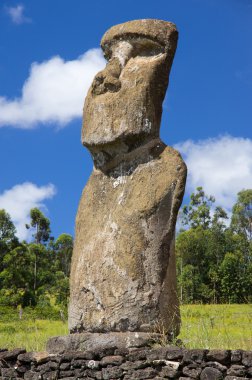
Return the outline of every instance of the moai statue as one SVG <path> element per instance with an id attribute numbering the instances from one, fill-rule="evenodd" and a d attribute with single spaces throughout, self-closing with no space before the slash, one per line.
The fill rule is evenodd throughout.
<path id="1" fill-rule="evenodd" d="M 140 331 L 151 332 L 160 327 L 167 332 L 178 333 L 180 322 L 179 306 L 177 296 L 174 239 L 177 214 L 183 197 L 186 178 L 186 167 L 179 153 L 161 141 L 159 135 L 163 101 L 168 83 L 169 74 L 176 48 L 178 34 L 174 24 L 160 20 L 146 19 L 127 22 L 110 28 L 102 38 L 101 45 L 108 63 L 104 70 L 96 75 L 86 98 L 84 108 L 84 118 L 82 132 L 82 143 L 91 152 L 94 163 L 94 169 L 84 190 L 80 202 L 76 220 L 76 232 L 71 271 L 70 288 L 69 325 L 70 332 L 93 332 Z"/>

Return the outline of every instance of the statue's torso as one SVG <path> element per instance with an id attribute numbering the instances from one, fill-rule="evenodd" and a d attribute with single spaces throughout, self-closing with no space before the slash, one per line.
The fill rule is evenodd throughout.
<path id="1" fill-rule="evenodd" d="M 167 318 L 167 313 L 174 313 L 177 306 L 177 301 L 173 302 L 173 310 L 167 310 L 168 302 L 172 296 L 176 298 L 174 286 L 175 266 L 173 241 L 177 213 L 183 195 L 186 172 L 185 166 L 179 154 L 170 147 L 165 147 L 162 143 L 148 151 L 148 157 L 144 158 L 141 153 L 132 160 L 132 165 L 136 167 L 129 170 L 127 175 L 124 168 L 120 174 L 120 165 L 108 175 L 97 169 L 93 172 L 83 192 L 78 211 L 76 222 L 76 236 L 72 263 L 70 317 L 72 322 L 71 331 L 80 330 L 103 331 L 110 330 L 139 330 L 140 326 L 152 323 L 156 320 Z"/>

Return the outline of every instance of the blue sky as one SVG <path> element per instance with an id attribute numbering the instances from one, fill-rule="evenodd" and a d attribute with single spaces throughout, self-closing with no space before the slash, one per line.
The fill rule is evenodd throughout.
<path id="1" fill-rule="evenodd" d="M 179 44 L 170 77 L 170 84 L 163 106 L 163 117 L 161 129 L 161 136 L 165 142 L 178 148 L 182 153 L 188 165 L 189 172 L 186 196 L 197 186 L 203 185 L 207 192 L 216 196 L 217 202 L 230 211 L 237 192 L 243 188 L 252 188 L 252 0 L 179 0 L 133 1 L 95 0 L 88 2 L 81 0 L 30 0 L 18 2 L 5 0 L 0 2 L 0 208 L 5 208 L 11 214 L 21 238 L 28 237 L 24 225 L 28 220 L 29 209 L 36 206 L 41 208 L 51 220 L 53 234 L 56 238 L 62 232 L 74 233 L 74 220 L 81 192 L 92 170 L 92 161 L 88 152 L 81 146 L 80 139 L 82 107 L 86 91 L 96 72 L 105 65 L 99 48 L 100 38 L 110 26 L 130 20 L 144 18 L 158 18 L 176 23 L 179 33 Z"/>

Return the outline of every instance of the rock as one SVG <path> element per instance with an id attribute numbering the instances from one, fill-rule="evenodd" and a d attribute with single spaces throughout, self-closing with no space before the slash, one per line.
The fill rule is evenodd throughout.
<path id="1" fill-rule="evenodd" d="M 146 360 L 147 359 L 147 355 L 149 351 L 150 350 L 148 350 L 144 348 L 140 348 L 138 349 L 134 349 L 130 350 L 129 354 L 127 355 L 127 359 L 130 361 L 142 360 Z"/>
<path id="2" fill-rule="evenodd" d="M 170 368 L 174 370 L 177 370 L 179 368 L 180 364 L 179 362 L 175 362 L 162 359 L 158 359 L 160 360 L 153 360 L 151 363 L 151 365 L 156 366 L 165 366 Z"/>
<path id="3" fill-rule="evenodd" d="M 63 362 L 64 363 L 61 363 L 59 368 L 61 369 L 59 370 L 65 371 L 70 369 L 71 365 L 69 362 Z M 75 366 L 73 367 L 78 368 L 76 367 L 75 367 L 76 365 L 75 363 Z M 82 364 L 81 362 L 81 364 L 80 367 Z M 76 363 L 76 361 L 74 362 Z"/>
<path id="4" fill-rule="evenodd" d="M 167 353 L 169 350 L 169 348 L 165 347 L 158 347 L 160 348 L 155 348 L 149 351 L 146 356 L 149 361 L 164 359 L 168 358 L 167 357 Z"/>
<path id="5" fill-rule="evenodd" d="M 149 366 L 149 363 L 147 361 L 137 360 L 133 362 L 129 361 L 127 361 L 120 366 L 124 371 L 130 371 L 138 369 L 143 369 Z"/>
<path id="6" fill-rule="evenodd" d="M 129 349 L 125 347 L 123 348 L 119 348 L 115 349 L 114 354 L 115 355 L 123 356 L 123 357 L 129 354 Z"/>
<path id="7" fill-rule="evenodd" d="M 57 380 L 58 378 L 58 372 L 56 371 L 52 371 L 44 374 L 42 379 L 45 380 Z"/>
<path id="8" fill-rule="evenodd" d="M 219 380 L 223 379 L 223 377 L 222 372 L 214 368 L 210 367 L 207 367 L 202 370 L 200 377 L 201 380 Z"/>
<path id="9" fill-rule="evenodd" d="M 226 375 L 225 380 L 247 380 L 247 376 L 246 378 L 244 377 L 231 376 L 227 376 Z"/>
<path id="10" fill-rule="evenodd" d="M 102 371 L 102 375 L 104 380 L 116 379 L 121 378 L 123 374 L 123 370 L 121 368 L 115 367 L 111 367 L 113 368 L 103 368 Z"/>
<path id="11" fill-rule="evenodd" d="M 0 360 L 3 359 L 6 361 L 9 361 L 17 359 L 18 355 L 26 352 L 26 350 L 22 348 L 16 348 L 16 349 L 9 351 L 5 350 L 7 351 L 0 352 Z"/>
<path id="12" fill-rule="evenodd" d="M 247 374 L 251 377 L 252 377 L 252 367 L 249 367 L 247 370 Z"/>
<path id="13" fill-rule="evenodd" d="M 15 367 L 15 369 L 18 373 L 23 374 L 28 371 L 29 367 L 29 364 L 28 366 L 26 365 L 15 365 L 14 369 Z"/>
<path id="14" fill-rule="evenodd" d="M 168 360 L 177 360 L 183 358 L 184 352 L 182 349 L 175 346 L 171 346 L 167 348 L 167 352 L 166 357 Z"/>
<path id="15" fill-rule="evenodd" d="M 242 356 L 242 354 L 243 350 L 232 350 L 231 353 L 231 363 L 236 363 L 241 362 Z"/>
<path id="16" fill-rule="evenodd" d="M 202 369 L 201 368 L 191 364 L 191 366 L 189 363 L 189 365 L 183 368 L 183 374 L 194 379 L 198 379 L 200 374 L 201 374 Z"/>
<path id="17" fill-rule="evenodd" d="M 196 362 L 197 363 L 201 363 L 205 358 L 208 351 L 209 350 L 199 349 L 193 349 L 185 351 L 183 358 L 183 363 L 188 363 L 188 364 Z"/>
<path id="18" fill-rule="evenodd" d="M 68 371 L 61 371 L 59 372 L 59 376 L 60 378 L 65 377 L 74 377 L 75 375 L 75 371 L 71 370 L 66 370 Z"/>
<path id="19" fill-rule="evenodd" d="M 36 352 L 26 352 L 28 353 L 23 353 L 18 355 L 18 359 L 20 363 L 21 362 L 29 363 L 33 361 L 33 357 L 35 353 Z"/>
<path id="20" fill-rule="evenodd" d="M 96 76 L 85 100 L 82 142 L 91 152 L 94 162 L 94 169 L 83 192 L 77 214 L 75 240 L 70 280 L 69 328 L 71 333 L 78 332 L 124 332 L 129 331 L 162 332 L 164 339 L 169 332 L 174 336 L 179 332 L 180 319 L 176 286 L 176 275 L 174 242 L 176 218 L 183 196 L 186 177 L 186 167 L 178 152 L 161 141 L 159 135 L 162 105 L 168 82 L 169 73 L 176 48 L 177 32 L 174 24 L 159 20 L 137 20 L 113 27 L 104 36 L 101 44 L 108 62 L 106 68 Z"/>
<path id="21" fill-rule="evenodd" d="M 242 364 L 243 364 L 248 367 L 251 367 L 252 365 L 252 351 L 245 351 L 244 353 L 243 351 L 242 358 Z"/>
<path id="22" fill-rule="evenodd" d="M 153 341 L 153 337 L 157 339 L 157 334 L 129 332 L 121 333 L 112 332 L 110 333 L 79 333 L 51 338 L 48 340 L 46 349 L 50 353 L 65 353 L 66 357 L 71 356 L 77 358 L 76 355 L 80 358 L 93 359 L 95 354 L 101 358 L 103 352 L 110 350 L 110 356 L 114 352 L 116 348 L 121 349 L 133 347 L 141 347 L 150 346 Z M 86 351 L 82 354 L 75 351 Z M 72 353 L 67 352 L 69 351 L 73 351 Z M 64 355 L 62 359 L 64 359 Z"/>
<path id="23" fill-rule="evenodd" d="M 51 359 L 53 359 L 54 355 L 51 355 L 47 352 L 26 352 L 18 355 L 17 359 L 21 362 L 29 363 L 30 362 L 36 362 L 37 364 L 41 364 L 46 362 L 50 360 Z"/>
<path id="24" fill-rule="evenodd" d="M 179 367 L 180 363 L 174 362 L 172 362 L 166 361 L 165 365 L 162 369 L 160 374 L 162 375 L 160 376 L 171 378 L 177 378 L 179 374 Z"/>
<path id="25" fill-rule="evenodd" d="M 202 366 L 207 367 L 205 366 L 210 367 L 212 367 L 217 369 L 222 372 L 225 372 L 227 369 L 227 367 L 223 365 L 218 362 L 212 362 L 210 361 L 202 364 L 204 365 Z"/>
<path id="26" fill-rule="evenodd" d="M 145 368 L 147 369 L 142 369 L 136 370 L 130 375 L 128 375 L 124 376 L 124 380 L 140 380 L 153 379 L 158 374 L 157 371 L 151 368 Z"/>
<path id="27" fill-rule="evenodd" d="M 59 358 L 61 358 L 61 362 L 67 362 L 73 360 L 93 360 L 95 357 L 95 353 L 91 351 L 85 350 L 84 352 L 82 351 L 72 351 L 66 350 L 64 354 Z M 55 353 L 58 347 L 57 344 L 60 344 L 61 340 L 60 342 L 57 338 L 55 338 L 56 342 L 55 349 Z M 64 352 L 64 347 L 68 347 L 67 346 L 67 342 L 63 342 L 66 344 L 66 346 L 63 346 L 63 350 Z M 53 349 L 53 339 L 52 342 L 51 349 Z M 63 338 L 65 337 L 60 337 Z"/>
<path id="28" fill-rule="evenodd" d="M 123 360 L 124 360 L 122 356 L 105 356 L 107 357 L 103 357 L 101 361 L 101 364 L 102 366 L 115 365 L 113 366 L 118 365 L 118 366 L 122 364 Z"/>
<path id="29" fill-rule="evenodd" d="M 27 380 L 40 380 L 42 379 L 42 375 L 33 371 L 27 371 L 24 375 L 24 379 Z"/>
<path id="30" fill-rule="evenodd" d="M 91 360 L 87 362 L 87 367 L 91 369 L 99 369 L 100 365 L 99 361 Z"/>
<path id="31" fill-rule="evenodd" d="M 229 375 L 241 377 L 245 377 L 246 373 L 246 369 L 245 366 L 237 365 L 232 365 L 227 371 L 227 375 Z"/>
<path id="32" fill-rule="evenodd" d="M 210 350 L 207 355 L 207 360 L 212 361 L 216 361 L 223 364 L 227 364 L 230 362 L 231 358 L 231 351 L 229 350 L 220 350 L 214 349 L 216 350 Z"/>
<path id="33" fill-rule="evenodd" d="M 18 376 L 19 378 L 18 374 L 14 368 L 3 368 L 1 369 L 1 373 L 2 377 L 0 378 L 13 379 L 11 378 L 16 379 Z"/>

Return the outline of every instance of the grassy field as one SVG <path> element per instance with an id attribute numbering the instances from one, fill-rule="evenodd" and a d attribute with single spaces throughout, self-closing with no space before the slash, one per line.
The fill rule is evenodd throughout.
<path id="1" fill-rule="evenodd" d="M 181 307 L 182 323 L 182 328 L 179 337 L 187 348 L 212 348 L 241 349 L 252 350 L 252 304 L 247 305 L 185 305 Z M 33 316 L 29 315 L 24 311 L 22 319 L 20 321 L 17 312 L 5 314 L 0 312 L 0 348 L 7 348 L 24 347 L 29 351 L 43 351 L 48 337 L 67 334 L 67 323 L 57 320 L 43 320 Z"/>
<path id="2" fill-rule="evenodd" d="M 252 350 L 252 304 L 247 304 L 239 305 L 233 304 L 231 305 L 185 305 L 181 307 L 182 327 L 179 337 L 187 348 L 216 348 Z"/>

